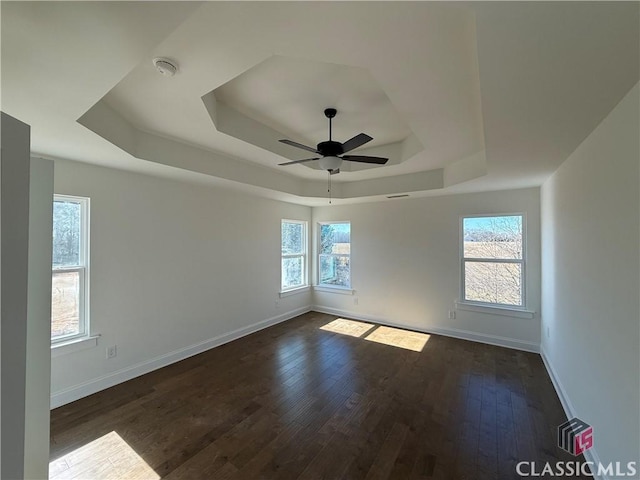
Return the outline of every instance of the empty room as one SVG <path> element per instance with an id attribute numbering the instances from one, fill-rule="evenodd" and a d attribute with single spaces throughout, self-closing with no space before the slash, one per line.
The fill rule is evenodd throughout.
<path id="1" fill-rule="evenodd" d="M 1 351 L 1 478 L 5 480 L 200 479 L 399 479 L 640 478 L 640 2 L 185 2 L 179 1 L 111 2 L 1 2 L 1 166 L 0 173 Z"/>

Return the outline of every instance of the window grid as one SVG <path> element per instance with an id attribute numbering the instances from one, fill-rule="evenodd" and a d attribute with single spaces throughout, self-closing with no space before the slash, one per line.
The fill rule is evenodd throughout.
<path id="1" fill-rule="evenodd" d="M 461 239 L 460 243 L 461 259 L 461 294 L 462 301 L 481 305 L 522 309 L 526 307 L 525 289 L 525 271 L 526 267 L 525 256 L 525 217 L 523 213 L 513 214 L 487 215 L 481 216 L 466 216 L 461 218 Z M 520 230 L 514 230 L 512 236 L 517 237 L 515 244 L 520 247 L 512 249 L 513 258 L 509 258 L 485 256 L 465 256 L 465 240 L 467 233 L 465 229 L 465 221 L 470 219 L 488 221 L 503 219 L 519 219 L 518 226 Z M 487 274 L 486 282 L 491 290 L 495 288 L 495 295 L 492 301 L 480 298 L 476 295 L 470 294 L 468 290 L 467 273 L 473 270 L 473 266 L 479 267 L 483 264 L 493 266 L 495 277 L 504 277 L 500 279 L 492 278 Z M 506 284 L 499 288 L 501 281 Z M 508 266 L 515 266 L 515 269 L 509 269 Z M 502 269 L 503 276 L 498 271 Z M 518 301 L 508 301 L 514 298 Z M 515 276 L 513 270 L 518 271 Z M 515 242 L 503 242 L 506 244 Z M 485 276 L 487 270 L 485 266 Z M 504 291 L 508 292 L 505 296 Z"/>
<path id="2" fill-rule="evenodd" d="M 307 286 L 308 282 L 307 259 L 307 221 L 289 220 L 283 219 L 281 223 L 281 291 L 286 291 Z M 287 238 L 287 233 L 291 228 L 295 232 L 298 226 L 299 239 L 292 244 Z M 296 249 L 292 247 L 299 247 Z"/>
<path id="3" fill-rule="evenodd" d="M 318 285 L 333 288 L 351 288 L 350 261 L 350 222 L 346 221 L 338 222 L 325 222 L 319 223 L 318 234 Z M 335 233 L 336 238 L 329 238 L 331 232 Z M 326 253 L 327 248 L 332 251 Z M 325 232 L 324 238 L 322 233 Z"/>
<path id="4" fill-rule="evenodd" d="M 72 236 L 77 235 L 77 256 L 75 261 L 67 261 L 56 264 L 56 232 L 58 227 L 57 223 L 61 221 L 54 212 L 54 252 L 52 266 L 52 323 L 51 344 L 57 344 L 84 337 L 89 335 L 88 303 L 89 237 L 89 198 L 61 195 L 54 195 L 54 207 L 63 204 L 78 205 L 79 213 L 67 232 Z"/>

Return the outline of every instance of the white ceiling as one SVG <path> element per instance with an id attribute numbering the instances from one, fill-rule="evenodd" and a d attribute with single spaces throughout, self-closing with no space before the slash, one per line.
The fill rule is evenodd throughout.
<path id="1" fill-rule="evenodd" d="M 635 2 L 477 2 L 471 3 L 377 2 L 2 2 L 2 110 L 31 125 L 33 153 L 241 188 L 247 192 L 310 205 L 325 203 L 326 173 L 301 165 L 278 167 L 284 160 L 307 157 L 306 153 L 276 142 L 285 137 L 311 145 L 327 139 L 327 121 L 321 112 L 327 107 L 338 108 L 333 137 L 341 142 L 362 131 L 375 137 L 369 146 L 353 152 L 391 157 L 388 166 L 346 169 L 334 178 L 334 197 L 347 202 L 375 200 L 402 192 L 414 196 L 539 186 L 615 106 L 639 80 L 639 4 Z M 171 79 L 158 74 L 151 63 L 154 56 L 166 56 L 178 62 L 180 71 Z"/>
<path id="2" fill-rule="evenodd" d="M 285 131 L 314 146 L 320 140 L 328 138 L 328 124 L 320 105 L 331 106 L 340 105 L 339 115 L 333 122 L 333 137 L 343 141 L 357 133 L 363 124 L 369 128 L 369 134 L 374 138 L 367 146 L 383 145 L 404 140 L 411 132 L 382 89 L 367 69 L 291 58 L 282 56 L 273 56 L 214 90 L 216 100 L 272 128 Z"/>

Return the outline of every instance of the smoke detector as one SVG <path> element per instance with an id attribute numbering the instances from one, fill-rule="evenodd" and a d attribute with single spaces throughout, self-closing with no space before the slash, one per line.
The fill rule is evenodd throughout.
<path id="1" fill-rule="evenodd" d="M 157 57 L 153 59 L 153 63 L 161 75 L 165 76 L 170 77 L 174 76 L 178 69 L 177 64 L 169 59 L 161 57 Z"/>

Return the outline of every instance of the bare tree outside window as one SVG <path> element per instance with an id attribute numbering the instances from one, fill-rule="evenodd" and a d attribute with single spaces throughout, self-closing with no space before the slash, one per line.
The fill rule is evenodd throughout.
<path id="1" fill-rule="evenodd" d="M 319 283 L 320 285 L 324 285 L 342 287 L 350 287 L 350 223 L 344 222 L 339 223 L 332 223 L 320 224 Z"/>
<path id="2" fill-rule="evenodd" d="M 463 282 L 463 297 L 464 301 L 523 307 L 524 303 L 523 286 L 524 272 L 523 215 L 505 215 L 488 217 L 463 217 L 463 256 L 462 260 Z"/>
<path id="3" fill-rule="evenodd" d="M 281 245 L 282 249 L 281 258 L 281 289 L 284 290 L 296 288 L 306 285 L 306 262 L 307 226 L 306 222 L 298 221 L 282 220 L 281 227 Z"/>
<path id="4" fill-rule="evenodd" d="M 60 342 L 87 335 L 87 300 L 86 295 L 88 271 L 88 199 L 79 197 L 56 195 L 53 204 L 53 220 L 52 281 L 51 341 Z"/>

